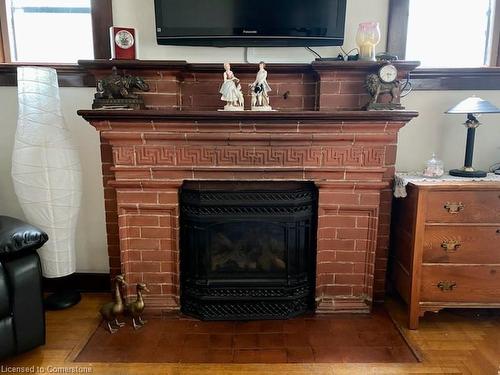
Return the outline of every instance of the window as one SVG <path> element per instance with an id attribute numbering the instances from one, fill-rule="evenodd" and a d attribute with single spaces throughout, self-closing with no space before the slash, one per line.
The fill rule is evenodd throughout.
<path id="1" fill-rule="evenodd" d="M 389 51 L 408 60 L 420 60 L 423 68 L 466 68 L 492 66 L 498 65 L 500 24 L 500 0 L 391 0 L 390 5 L 388 44 Z"/>
<path id="2" fill-rule="evenodd" d="M 9 42 L 12 61 L 29 62 L 51 62 L 74 63 L 79 59 L 93 59 L 93 45 L 90 0 L 75 0 L 71 1 L 51 0 L 8 0 L 6 4 L 7 21 L 9 32 Z"/>
<path id="3" fill-rule="evenodd" d="M 59 63 L 75 63 L 80 59 L 109 58 L 109 28 L 112 24 L 111 0 L 0 0 L 0 9 L 1 39 L 3 43 L 4 61 L 8 62 Z"/>
<path id="4" fill-rule="evenodd" d="M 489 65 L 490 49 L 492 4 L 491 0 L 470 0 L 466 1 L 448 0 L 410 0 L 406 52 L 406 58 L 410 60 L 420 60 L 423 67 L 476 67 Z"/>

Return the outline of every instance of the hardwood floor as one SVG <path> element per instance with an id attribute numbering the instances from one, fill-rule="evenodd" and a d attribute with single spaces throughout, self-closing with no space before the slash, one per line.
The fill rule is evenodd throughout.
<path id="1" fill-rule="evenodd" d="M 404 307 L 397 301 L 390 299 L 387 303 L 388 310 L 401 326 L 405 336 L 416 346 L 423 361 L 418 364 L 279 364 L 269 365 L 263 364 L 247 365 L 231 364 L 227 365 L 209 364 L 136 364 L 72 363 L 72 361 L 95 329 L 100 320 L 98 314 L 99 306 L 108 299 L 108 295 L 86 294 L 79 305 L 69 310 L 47 313 L 47 344 L 43 347 L 1 363 L 0 372 L 8 373 L 8 366 L 25 367 L 41 367 L 45 373 L 64 372 L 102 374 L 145 374 L 149 375 L 160 374 L 174 375 L 181 374 L 219 375 L 234 374 L 252 375 L 269 374 L 277 375 L 320 374 L 488 374 L 496 375 L 500 373 L 500 313 L 484 311 L 444 311 L 439 314 L 429 314 L 421 320 L 419 331 L 408 331 L 403 327 L 406 320 Z"/>

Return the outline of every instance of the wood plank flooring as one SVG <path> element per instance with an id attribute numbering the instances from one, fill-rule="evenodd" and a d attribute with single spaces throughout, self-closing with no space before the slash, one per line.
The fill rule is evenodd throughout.
<path id="1" fill-rule="evenodd" d="M 58 371 L 113 375 L 142 374 L 146 375 L 163 374 L 171 375 L 186 374 L 220 375 L 233 374 L 251 375 L 270 374 L 276 375 L 323 374 L 487 374 L 500 375 L 500 312 L 476 311 L 445 311 L 438 314 L 429 314 L 422 320 L 418 331 L 408 331 L 404 327 L 406 320 L 404 307 L 396 300 L 388 299 L 387 306 L 391 314 L 402 327 L 403 333 L 418 349 L 423 361 L 417 364 L 226 364 L 132 364 L 74 363 L 73 360 L 91 335 L 100 321 L 98 313 L 100 305 L 109 299 L 108 295 L 86 294 L 79 305 L 67 310 L 47 313 L 47 344 L 43 347 L 1 363 L 0 371 L 8 370 L 8 366 L 24 367 L 39 366 L 46 373 Z"/>

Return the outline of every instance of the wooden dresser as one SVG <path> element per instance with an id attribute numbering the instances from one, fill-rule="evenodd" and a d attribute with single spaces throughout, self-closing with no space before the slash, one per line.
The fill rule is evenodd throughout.
<path id="1" fill-rule="evenodd" d="M 428 311 L 438 312 L 442 308 L 453 307 L 500 308 L 500 182 L 414 182 L 407 185 L 407 198 L 397 198 L 393 207 L 390 261 L 390 275 L 392 283 L 409 307 L 409 329 L 417 329 L 420 318 Z"/>

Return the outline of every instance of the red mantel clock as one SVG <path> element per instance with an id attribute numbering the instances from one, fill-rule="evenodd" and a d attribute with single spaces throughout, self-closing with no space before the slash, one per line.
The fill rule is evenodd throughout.
<path id="1" fill-rule="evenodd" d="M 137 59 L 137 48 L 136 31 L 134 28 L 120 27 L 116 27 L 112 26 L 110 29 L 111 54 L 112 59 L 131 60 Z"/>

